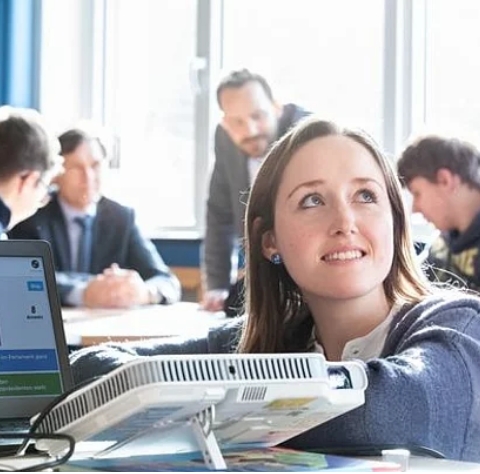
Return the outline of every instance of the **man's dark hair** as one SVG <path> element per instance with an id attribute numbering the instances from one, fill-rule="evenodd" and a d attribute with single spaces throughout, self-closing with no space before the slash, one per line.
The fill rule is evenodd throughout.
<path id="1" fill-rule="evenodd" d="M 74 152 L 78 147 L 84 143 L 96 142 L 99 146 L 101 150 L 104 159 L 107 155 L 106 148 L 99 136 L 93 135 L 88 132 L 84 130 L 75 128 L 66 131 L 59 136 L 59 140 L 61 149 L 61 155 L 65 155 Z"/>
<path id="2" fill-rule="evenodd" d="M 480 189 L 480 152 L 472 143 L 456 138 L 446 138 L 434 135 L 428 135 L 418 139 L 407 147 L 403 152 L 397 164 L 397 168 L 398 174 L 404 185 L 408 185 L 415 177 L 422 177 L 433 183 L 437 182 L 437 172 L 441 169 L 447 169 L 454 174 L 458 175 L 463 182 L 476 189 Z"/>
<path id="3" fill-rule="evenodd" d="M 43 174 L 53 168 L 56 164 L 55 157 L 58 153 L 58 143 L 53 135 L 49 133 L 42 122 L 40 114 L 36 110 L 15 108 L 6 106 L 0 108 L 0 180 L 3 181 L 18 173 L 26 171 L 38 171 Z"/>
<path id="4" fill-rule="evenodd" d="M 226 89 L 237 89 L 249 82 L 258 82 L 264 90 L 268 98 L 273 101 L 273 96 L 271 88 L 264 77 L 257 73 L 253 73 L 247 69 L 242 69 L 231 72 L 221 80 L 217 88 L 217 101 L 220 108 L 222 108 L 221 103 L 221 93 Z"/>

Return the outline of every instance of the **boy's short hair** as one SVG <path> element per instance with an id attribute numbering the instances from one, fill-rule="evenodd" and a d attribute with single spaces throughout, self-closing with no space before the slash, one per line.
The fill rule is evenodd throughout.
<path id="1" fill-rule="evenodd" d="M 406 147 L 397 163 L 398 174 L 404 185 L 408 186 L 415 177 L 422 177 L 433 183 L 437 182 L 437 172 L 441 169 L 447 169 L 460 177 L 462 181 L 472 187 L 480 190 L 480 150 L 470 142 L 456 138 L 448 138 L 435 135 L 428 135 L 419 138 Z"/>
<path id="2" fill-rule="evenodd" d="M 16 174 L 26 171 L 39 171 L 42 175 L 60 166 L 62 160 L 59 154 L 59 144 L 53 133 L 50 133 L 40 114 L 36 110 L 2 106 L 0 110 L 0 181 L 4 181 Z"/>

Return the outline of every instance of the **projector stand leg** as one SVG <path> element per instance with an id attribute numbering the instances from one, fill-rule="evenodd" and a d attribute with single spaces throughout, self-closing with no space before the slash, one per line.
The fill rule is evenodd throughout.
<path id="1" fill-rule="evenodd" d="M 190 421 L 194 435 L 200 448 L 206 465 L 209 469 L 218 470 L 223 470 L 228 469 L 212 429 L 214 410 L 213 406 L 189 420 Z"/>

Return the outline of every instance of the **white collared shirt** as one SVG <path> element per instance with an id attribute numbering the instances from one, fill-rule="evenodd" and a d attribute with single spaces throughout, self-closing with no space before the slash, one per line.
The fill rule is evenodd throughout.
<path id="1" fill-rule="evenodd" d="M 248 169 L 249 175 L 250 185 L 252 185 L 258 173 L 259 169 L 263 162 L 265 158 L 266 157 L 249 157 L 248 160 Z"/>
<path id="2" fill-rule="evenodd" d="M 379 357 L 384 346 L 386 338 L 388 334 L 391 323 L 395 315 L 401 307 L 402 305 L 394 304 L 384 321 L 383 321 L 369 333 L 367 335 L 350 340 L 346 343 L 342 353 L 341 360 L 346 360 L 359 359 L 366 361 L 372 358 Z M 314 347 L 314 352 L 324 354 L 323 347 L 315 340 Z M 315 333 L 315 325 L 313 330 Z"/>

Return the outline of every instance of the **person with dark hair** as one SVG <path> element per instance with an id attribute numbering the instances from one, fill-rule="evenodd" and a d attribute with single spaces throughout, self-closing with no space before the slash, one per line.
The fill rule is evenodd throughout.
<path id="1" fill-rule="evenodd" d="M 51 202 L 29 219 L 14 227 L 9 233 L 9 238 L 26 239 L 41 239 L 49 241 L 52 247 L 57 274 L 57 282 L 62 304 L 66 306 L 76 306 L 121 308 L 149 304 L 167 304 L 180 301 L 180 283 L 164 262 L 152 243 L 143 237 L 136 223 L 133 210 L 101 195 L 102 168 L 106 160 L 106 149 L 99 138 L 81 129 L 71 129 L 59 136 L 60 148 L 65 161 L 65 172 L 56 179 L 58 193 L 53 196 Z"/>
<path id="2" fill-rule="evenodd" d="M 480 291 L 480 150 L 470 142 L 456 138 L 433 135 L 427 135 L 418 138 L 405 148 L 397 164 L 398 174 L 413 196 L 413 212 L 419 212 L 441 232 L 430 248 L 425 267 L 428 277 L 434 281 L 445 283 Z"/>
<path id="3" fill-rule="evenodd" d="M 263 76 L 245 69 L 231 72 L 221 80 L 217 88 L 217 102 L 224 115 L 215 132 L 215 163 L 210 179 L 206 216 L 206 232 L 202 250 L 202 267 L 204 294 L 202 305 L 204 309 L 214 311 L 234 308 L 234 312 L 241 311 L 243 296 L 243 286 L 242 281 L 231 286 L 232 281 L 232 256 L 235 249 L 241 247 L 245 207 L 248 191 L 260 165 L 273 142 L 283 135 L 308 112 L 294 104 L 281 104 L 275 99 L 270 86 Z M 223 307 L 230 289 L 233 290 L 227 301 L 227 307 Z"/>
<path id="4" fill-rule="evenodd" d="M 451 289 L 438 289 L 427 280 L 416 257 L 399 181 L 388 159 L 365 133 L 313 118 L 297 125 L 272 147 L 259 171 L 250 193 L 246 214 L 246 315 L 210 330 L 207 336 L 183 340 L 155 340 L 90 347 L 73 353 L 70 360 L 76 384 L 81 383 L 140 357 L 176 353 L 259 353 L 318 352 L 330 361 L 357 360 L 364 368 L 368 381 L 363 405 L 285 442 L 285 447 L 316 451 L 340 449 L 373 453 L 392 446 L 445 455 L 452 459 L 480 461 L 480 405 L 477 400 L 480 389 L 480 298 Z"/>
<path id="5" fill-rule="evenodd" d="M 50 182 L 61 169 L 62 158 L 58 155 L 59 147 L 56 137 L 51 133 L 38 112 L 32 109 L 25 109 L 3 106 L 0 110 L 0 234 L 35 213 L 37 209 L 48 202 Z"/>

